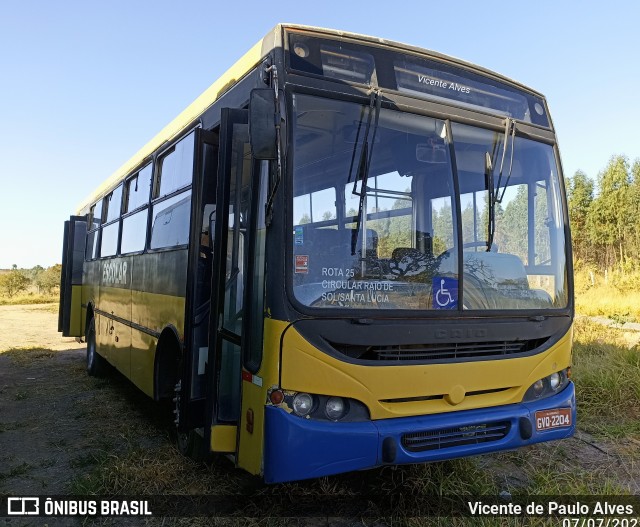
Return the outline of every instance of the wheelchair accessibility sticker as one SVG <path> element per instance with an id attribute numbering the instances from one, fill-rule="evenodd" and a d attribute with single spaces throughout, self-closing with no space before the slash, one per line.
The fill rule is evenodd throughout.
<path id="1" fill-rule="evenodd" d="M 454 278 L 444 277 L 434 277 L 432 284 L 432 303 L 434 309 L 456 309 L 458 305 L 458 280 Z"/>

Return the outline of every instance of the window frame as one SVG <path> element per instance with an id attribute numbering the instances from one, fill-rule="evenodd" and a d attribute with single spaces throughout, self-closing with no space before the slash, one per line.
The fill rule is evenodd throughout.
<path id="1" fill-rule="evenodd" d="M 151 188 L 151 205 L 164 199 L 166 199 L 182 191 L 192 187 L 195 167 L 196 149 L 197 149 L 195 127 L 184 133 L 159 153 L 155 157 Z M 192 136 L 193 144 L 193 152 L 191 170 L 191 177 L 187 183 L 171 189 L 165 194 L 161 194 L 162 174 L 163 163 L 166 158 L 176 151 L 177 146 L 190 136 Z"/>
<path id="2" fill-rule="evenodd" d="M 103 198 L 100 198 L 93 203 L 89 208 L 89 212 L 87 212 L 87 225 L 88 229 L 86 234 L 85 245 L 85 250 L 84 261 L 87 262 L 94 261 L 100 258 L 101 240 L 101 229 L 103 213 Z M 92 234 L 94 237 L 94 242 L 92 245 L 92 253 L 90 257 L 87 257 L 87 248 L 88 246 L 87 241 Z M 100 202 L 100 218 L 97 224 L 97 226 L 93 227 L 95 218 L 94 213 L 96 207 Z"/>
<path id="3" fill-rule="evenodd" d="M 145 252 L 157 252 L 184 249 L 189 246 L 190 235 L 192 227 L 193 189 L 193 180 L 195 176 L 196 162 L 197 157 L 196 130 L 200 125 L 186 131 L 164 149 L 156 154 L 154 161 L 150 194 L 149 209 L 147 219 L 147 235 L 146 239 Z M 178 195 L 187 192 L 191 193 L 190 200 L 190 205 L 189 224 L 187 240 L 184 244 L 153 248 L 151 247 L 154 216 L 154 209 L 157 205 Z M 191 177 L 188 183 L 179 187 L 164 195 L 156 196 L 160 191 L 161 178 L 162 174 L 162 162 L 164 158 L 174 152 L 178 144 L 192 134 L 194 143 L 191 170 Z"/>
<path id="4" fill-rule="evenodd" d="M 123 198 L 120 233 L 119 248 L 118 254 L 123 255 L 142 254 L 147 250 L 149 239 L 149 214 L 151 195 L 154 180 L 155 164 L 154 160 L 150 159 L 143 163 L 141 167 L 125 178 L 124 183 Z M 144 241 L 141 248 L 134 251 L 122 252 L 122 242 L 124 231 L 124 222 L 129 218 L 146 210 L 147 212 L 144 234 Z M 138 178 L 137 184 L 140 184 L 140 174 L 150 166 L 151 173 L 149 179 L 149 189 L 146 200 L 133 209 L 129 209 L 130 185 L 134 178 Z"/>

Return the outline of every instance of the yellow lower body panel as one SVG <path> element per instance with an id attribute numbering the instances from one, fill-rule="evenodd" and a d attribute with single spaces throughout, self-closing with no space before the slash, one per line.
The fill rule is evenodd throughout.
<path id="1" fill-rule="evenodd" d="M 216 425 L 211 427 L 211 440 L 210 445 L 211 451 L 217 452 L 232 453 L 236 452 L 237 434 L 237 426 L 233 425 Z"/>
<path id="2" fill-rule="evenodd" d="M 281 384 L 283 389 L 352 398 L 362 402 L 368 407 L 372 419 L 414 416 L 490 407 L 520 402 L 527 389 L 536 381 L 570 365 L 572 336 L 571 330 L 546 352 L 531 356 L 509 359 L 437 364 L 378 366 L 354 364 L 339 360 L 319 350 L 308 342 L 292 327 L 286 330 L 287 322 L 281 322 L 281 328 L 285 333 L 283 339 Z"/>

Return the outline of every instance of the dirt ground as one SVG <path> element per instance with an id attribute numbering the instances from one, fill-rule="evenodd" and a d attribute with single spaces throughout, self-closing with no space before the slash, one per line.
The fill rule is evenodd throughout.
<path id="1" fill-rule="evenodd" d="M 90 479 L 92 472 L 110 455 L 115 457 L 141 447 L 170 446 L 166 408 L 160 409 L 116 372 L 102 380 L 87 376 L 85 368 L 85 345 L 57 334 L 57 307 L 49 305 L 35 306 L 0 306 L 0 495 L 61 495 L 94 493 Z M 66 518 L 33 520 L 0 518 L 0 525 L 20 526 L 41 525 L 55 526 L 80 525 L 80 520 Z M 113 525 L 131 525 L 133 523 L 116 521 Z"/>
<path id="2" fill-rule="evenodd" d="M 111 458 L 109 488 L 110 492 L 129 491 L 144 471 L 157 470 L 144 481 L 157 482 L 156 493 L 205 494 L 211 490 L 196 485 L 192 488 L 175 487 L 176 474 L 193 474 L 194 466 L 171 454 L 159 459 L 157 467 L 152 464 L 155 455 L 173 450 L 171 432 L 165 413 L 118 374 L 102 379 L 89 378 L 85 371 L 85 347 L 73 339 L 63 338 L 57 333 L 57 314 L 54 306 L 1 306 L 0 311 L 0 494 L 25 495 L 34 494 L 58 495 L 99 493 L 101 488 L 92 487 L 95 470 Z M 551 474 L 573 472 L 593 482 L 609 480 L 625 493 L 640 495 L 640 441 L 631 438 L 620 440 L 597 440 L 580 430 L 574 438 L 557 443 L 539 445 L 524 454 L 509 453 L 478 458 L 477 466 L 491 473 L 504 489 L 530 486 L 533 477 L 521 468 L 526 459 L 534 459 L 549 462 Z M 248 476 L 235 476 L 240 472 L 228 467 L 203 468 L 202 478 L 217 481 L 239 479 L 243 485 Z M 0 526 L 45 525 L 41 522 L 19 522 L 0 519 Z M 75 520 L 47 521 L 48 525 L 79 525 Z M 131 468 L 132 452 L 137 452 L 135 468 Z M 161 471 L 169 459 L 173 464 L 169 470 Z M 385 478 L 382 472 L 376 478 Z"/>
<path id="3" fill-rule="evenodd" d="M 57 304 L 45 304 L 43 305 L 34 305 L 0 306 L 0 352 L 13 348 L 22 348 L 37 347 L 54 350 L 63 350 L 80 349 L 85 346 L 76 342 L 74 338 L 64 338 L 57 331 L 58 317 Z"/>

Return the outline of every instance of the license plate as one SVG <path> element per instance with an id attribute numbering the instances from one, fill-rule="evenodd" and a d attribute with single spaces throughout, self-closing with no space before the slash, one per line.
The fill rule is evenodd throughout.
<path id="1" fill-rule="evenodd" d="M 557 428 L 571 426 L 572 413 L 570 408 L 560 408 L 556 409 L 552 409 L 535 412 L 536 431 L 542 431 Z"/>

